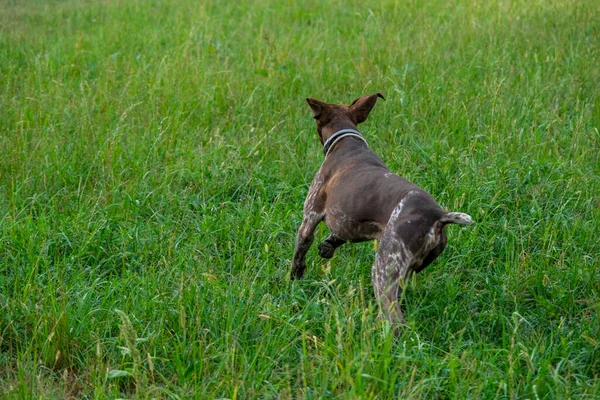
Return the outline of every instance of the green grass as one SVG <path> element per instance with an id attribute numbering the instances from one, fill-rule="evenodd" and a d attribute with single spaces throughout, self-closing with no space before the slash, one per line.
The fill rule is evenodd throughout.
<path id="1" fill-rule="evenodd" d="M 248 1 L 6 1 L 0 8 L 0 398 L 305 398 L 309 399 L 468 398 L 600 398 L 600 266 L 598 246 L 600 227 L 600 5 L 597 1 L 436 0 L 324 2 Z M 305 280 L 290 283 L 287 277 L 307 187 L 323 158 L 305 96 L 345 104 L 362 94 L 378 91 L 385 95 L 361 129 L 374 150 L 396 171 L 432 193 L 446 209 L 471 213 L 477 224 L 465 229 L 449 227 L 449 246 L 439 260 L 410 282 L 401 301 L 409 324 L 398 339 L 379 321 L 369 278 L 374 248 L 368 243 L 341 248 L 330 262 L 323 263 L 312 248 Z M 321 226 L 316 240 L 328 234 Z"/>

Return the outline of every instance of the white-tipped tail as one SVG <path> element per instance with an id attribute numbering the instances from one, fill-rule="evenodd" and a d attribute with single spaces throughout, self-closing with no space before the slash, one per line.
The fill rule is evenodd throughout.
<path id="1" fill-rule="evenodd" d="M 449 223 L 462 224 L 472 224 L 473 222 L 471 216 L 465 213 L 455 212 L 448 212 L 445 216 L 440 219 L 441 222 Z"/>

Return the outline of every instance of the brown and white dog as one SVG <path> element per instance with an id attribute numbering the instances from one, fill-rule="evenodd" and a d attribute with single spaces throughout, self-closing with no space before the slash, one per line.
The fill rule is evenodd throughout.
<path id="1" fill-rule="evenodd" d="M 311 98 L 307 99 L 317 125 L 317 131 L 324 148 L 325 158 L 320 169 L 314 178 L 304 204 L 304 217 L 297 236 L 297 243 L 292 265 L 292 279 L 298 279 L 303 276 L 306 266 L 306 254 L 313 241 L 315 228 L 323 220 L 331 231 L 330 236 L 319 245 L 319 255 L 324 258 L 332 258 L 336 248 L 347 242 L 358 242 L 377 239 L 379 244 L 372 270 L 372 280 L 376 297 L 380 305 L 380 318 L 385 317 L 394 325 L 396 334 L 404 320 L 398 299 L 402 283 L 410 273 L 419 272 L 433 262 L 442 252 L 447 244 L 446 225 L 450 223 L 461 224 L 472 224 L 472 219 L 468 214 L 443 210 L 430 194 L 407 180 L 390 172 L 378 156 L 370 150 L 365 140 L 357 129 L 357 125 L 365 121 L 378 98 L 384 99 L 380 93 L 359 97 L 350 105 L 328 104 Z"/>

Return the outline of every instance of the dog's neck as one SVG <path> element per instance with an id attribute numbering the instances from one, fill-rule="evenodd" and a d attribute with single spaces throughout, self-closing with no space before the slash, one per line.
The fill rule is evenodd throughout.
<path id="1" fill-rule="evenodd" d="M 346 119 L 334 119 L 321 128 L 320 133 L 322 140 L 323 145 L 332 135 L 341 130 L 348 129 L 353 129 L 358 131 L 357 125 Z"/>
<path id="2" fill-rule="evenodd" d="M 368 146 L 368 144 L 361 134 L 357 129 L 351 128 L 347 128 L 336 131 L 328 137 L 324 144 L 323 151 L 326 158 L 329 153 L 335 144 L 344 138 L 350 136 L 355 137 L 361 140 Z"/>

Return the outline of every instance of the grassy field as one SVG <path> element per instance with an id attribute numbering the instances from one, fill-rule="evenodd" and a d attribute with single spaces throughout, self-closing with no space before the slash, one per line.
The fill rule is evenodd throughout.
<path id="1" fill-rule="evenodd" d="M 278 1 L 6 0 L 0 7 L 0 398 L 130 398 L 327 399 L 600 398 L 600 20 L 599 1 L 537 0 Z M 408 325 L 398 339 L 379 321 L 370 283 L 373 243 L 342 247 L 330 262 L 321 262 L 314 247 L 309 253 L 306 279 L 290 283 L 288 273 L 307 188 L 323 157 L 305 97 L 346 104 L 360 95 L 379 91 L 386 96 L 361 128 L 370 145 L 392 169 L 431 192 L 445 208 L 470 213 L 477 223 L 469 228 L 449 227 L 449 246 L 436 263 L 410 281 L 402 299 Z M 321 226 L 316 241 L 329 233 Z"/>

